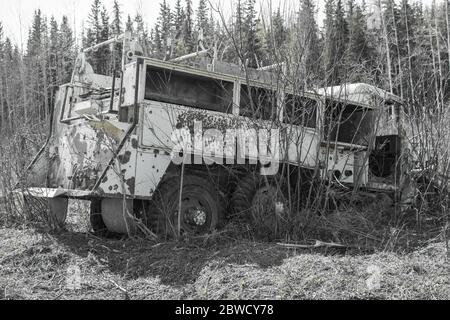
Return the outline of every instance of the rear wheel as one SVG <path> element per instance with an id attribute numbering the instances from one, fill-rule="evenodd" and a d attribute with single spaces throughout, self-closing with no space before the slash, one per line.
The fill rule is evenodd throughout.
<path id="1" fill-rule="evenodd" d="M 247 176 L 240 181 L 232 197 L 232 207 L 235 215 L 245 217 L 259 234 L 269 238 L 275 238 L 286 228 L 289 216 L 289 206 L 287 192 L 287 188 L 284 182 L 277 176 L 262 176 L 255 173 Z"/>
<path id="2" fill-rule="evenodd" d="M 148 220 L 150 225 L 157 233 L 169 236 L 176 235 L 178 228 L 178 218 L 180 214 L 181 232 L 190 235 L 204 235 L 220 227 L 223 219 L 223 207 L 221 197 L 214 186 L 207 178 L 187 174 L 184 178 L 181 200 L 181 213 L 180 210 L 180 178 L 173 178 L 163 183 L 155 195 L 154 205 L 151 207 Z"/>

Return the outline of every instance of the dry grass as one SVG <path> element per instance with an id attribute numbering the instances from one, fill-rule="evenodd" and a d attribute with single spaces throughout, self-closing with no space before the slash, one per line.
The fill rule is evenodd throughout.
<path id="1" fill-rule="evenodd" d="M 66 232 L 52 235 L 33 229 L 0 229 L 0 298 L 5 299 L 315 299 L 447 299 L 450 295 L 450 266 L 444 244 L 433 244 L 419 251 L 407 254 L 379 253 L 368 255 L 323 254 L 307 250 L 299 251 L 281 248 L 275 245 L 241 241 L 227 240 L 223 237 L 180 243 L 173 242 L 160 244 L 139 240 L 100 239 L 83 233 Z M 74 290 L 67 286 L 70 267 L 80 268 L 81 289 Z M 365 282 L 372 276 L 367 272 L 376 265 L 380 271 L 380 288 L 371 290 Z"/>

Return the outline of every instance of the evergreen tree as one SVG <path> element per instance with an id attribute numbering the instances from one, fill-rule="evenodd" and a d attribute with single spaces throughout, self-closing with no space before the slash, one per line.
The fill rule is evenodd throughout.
<path id="1" fill-rule="evenodd" d="M 280 7 L 279 6 L 275 15 L 274 15 L 272 19 L 273 39 L 273 43 L 276 49 L 277 48 L 282 48 L 285 44 L 287 40 L 287 30 L 285 27 L 285 22 L 283 16 L 282 16 Z"/>
<path id="2" fill-rule="evenodd" d="M 156 25 L 155 28 L 152 33 L 153 34 L 152 39 L 153 46 L 152 55 L 157 58 L 161 58 L 162 57 L 163 47 L 159 25 Z"/>
<path id="3" fill-rule="evenodd" d="M 183 30 L 184 22 L 186 18 L 185 14 L 184 9 L 181 3 L 181 0 L 177 0 L 175 5 L 173 21 L 175 30 L 175 43 L 174 54 L 175 56 L 179 56 L 184 54 L 184 50 L 183 45 L 184 47 L 183 38 Z"/>
<path id="4" fill-rule="evenodd" d="M 128 15 L 125 29 L 126 31 L 131 32 L 133 33 L 134 31 L 133 24 L 133 20 L 132 20 L 130 15 Z"/>
<path id="5" fill-rule="evenodd" d="M 26 79 L 29 85 L 28 89 L 30 93 L 29 98 L 33 102 L 35 107 L 31 109 L 26 105 L 24 105 L 24 115 L 27 121 L 29 115 L 37 116 L 41 120 L 46 113 L 48 103 L 47 98 L 46 85 L 48 80 L 46 72 L 46 66 L 45 64 L 47 60 L 46 53 L 46 38 L 47 34 L 46 21 L 40 10 L 35 10 L 32 24 L 27 42 L 27 54 L 25 58 L 26 69 L 27 71 Z"/>
<path id="6" fill-rule="evenodd" d="M 327 78 L 330 73 L 334 65 L 335 48 L 334 47 L 334 10 L 334 0 L 327 0 L 325 4 L 325 19 L 323 24 L 324 26 L 324 51 L 323 60 L 324 58 L 323 64 L 325 68 L 326 76 Z"/>
<path id="7" fill-rule="evenodd" d="M 172 30 L 172 15 L 171 10 L 169 6 L 165 0 L 160 3 L 160 11 L 157 24 L 158 24 L 158 31 L 160 32 L 160 36 L 162 47 L 162 51 L 157 54 L 165 59 L 169 59 L 173 53 L 172 51 L 174 43 L 173 42 L 174 36 Z"/>
<path id="8" fill-rule="evenodd" d="M 59 47 L 59 30 L 57 22 L 52 15 L 50 22 L 50 30 L 49 49 L 48 53 L 49 61 L 48 60 L 50 87 L 50 106 L 54 105 L 54 96 L 57 88 L 59 84 L 58 81 L 58 76 L 60 72 L 60 60 L 62 52 Z"/>
<path id="9" fill-rule="evenodd" d="M 349 40 L 349 33 L 347 21 L 345 18 L 345 14 L 343 5 L 342 0 L 337 0 L 336 4 L 334 36 L 336 49 L 335 53 L 336 55 L 335 60 L 337 64 L 336 79 L 336 83 L 340 83 L 347 80 L 349 76 L 348 71 L 346 64 L 346 57 Z"/>
<path id="10" fill-rule="evenodd" d="M 258 18 L 256 20 L 256 13 L 255 6 L 256 0 L 247 0 L 245 4 L 244 15 L 245 15 L 244 22 L 245 43 L 244 50 L 244 57 L 245 57 L 247 66 L 251 67 L 256 68 L 260 66 L 259 60 L 261 59 L 262 55 L 262 47 L 261 40 L 257 34 L 260 34 L 258 28 L 260 27 Z"/>
<path id="11" fill-rule="evenodd" d="M 119 2 L 117 1 L 119 0 L 114 0 L 113 5 L 113 19 L 111 27 L 112 35 L 118 35 L 122 34 L 122 14 Z"/>
<path id="12" fill-rule="evenodd" d="M 333 1 L 335 0 L 327 0 L 325 7 L 325 19 L 324 23 L 325 29 L 325 43 L 324 62 L 326 74 L 326 82 L 330 85 L 338 84 L 345 80 L 348 76 L 345 61 L 346 63 L 346 54 L 349 38 L 348 26 L 345 17 L 344 7 L 341 0 Z"/>
<path id="13" fill-rule="evenodd" d="M 319 33 L 317 23 L 314 16 L 315 8 L 313 2 L 310 0 L 304 0 L 301 5 L 298 15 L 298 20 L 295 28 L 294 43 L 293 49 L 294 53 L 294 62 L 300 62 L 299 79 L 304 79 L 305 83 L 299 84 L 303 87 L 311 87 L 317 80 L 322 78 L 320 64 L 320 52 Z"/>
<path id="14" fill-rule="evenodd" d="M 98 50 L 100 56 L 98 73 L 105 75 L 112 75 L 113 62 L 109 46 L 104 46 Z M 110 38 L 110 30 L 109 17 L 107 9 L 103 6 L 100 14 L 101 20 L 101 27 L 100 38 L 99 43 L 106 41 Z"/>
<path id="15" fill-rule="evenodd" d="M 0 134 L 3 133 L 5 126 L 6 121 L 4 119 L 8 117 L 5 114 L 5 103 L 6 105 L 5 96 L 5 89 L 6 77 L 4 73 L 5 73 L 5 60 L 6 60 L 5 56 L 3 38 L 3 26 L 0 20 Z"/>
<path id="16" fill-rule="evenodd" d="M 42 45 L 42 37 L 43 25 L 44 21 L 40 9 L 39 9 L 34 12 L 33 20 L 28 39 L 27 46 L 27 52 L 29 57 L 37 56 L 41 53 Z"/>
<path id="17" fill-rule="evenodd" d="M 149 55 L 149 52 L 153 51 L 152 50 L 150 40 L 149 42 L 149 37 L 148 32 L 143 19 L 142 14 L 138 13 L 137 13 L 135 18 L 135 22 L 136 26 L 135 33 L 138 39 L 138 41 L 143 48 L 144 52 L 144 54 Z"/>
<path id="18" fill-rule="evenodd" d="M 199 0 L 198 8 L 196 14 L 196 18 L 197 40 L 200 40 L 200 35 L 202 35 L 203 41 L 206 47 L 213 45 L 214 37 L 214 23 L 211 19 L 209 12 L 207 0 Z"/>
<path id="19" fill-rule="evenodd" d="M 100 43 L 102 38 L 102 31 L 103 29 L 101 11 L 101 0 L 93 0 L 90 12 L 88 16 L 88 27 L 86 30 L 86 36 L 83 40 L 83 44 L 84 48 L 93 46 Z M 95 51 L 90 54 L 90 61 L 93 68 L 96 73 L 102 73 L 103 63 L 102 51 Z"/>
<path id="20" fill-rule="evenodd" d="M 349 77 L 350 82 L 364 82 L 364 76 L 362 76 L 366 70 L 373 69 L 374 65 L 373 56 L 374 53 L 370 45 L 367 28 L 366 17 L 363 10 L 360 5 L 356 4 L 354 0 L 349 0 L 348 5 L 347 22 L 349 30 L 347 65 L 351 70 Z"/>
<path id="21" fill-rule="evenodd" d="M 70 26 L 69 21 L 67 16 L 63 16 L 60 26 L 59 39 L 59 43 L 58 47 L 60 50 L 60 73 L 58 79 L 58 83 L 61 84 L 68 83 L 71 79 L 71 77 L 73 70 L 74 61 L 76 57 L 75 41 L 73 36 L 73 32 Z"/>
<path id="22" fill-rule="evenodd" d="M 184 9 L 181 3 L 181 0 L 177 0 L 175 5 L 174 12 L 174 24 L 176 33 L 175 35 L 176 39 L 180 39 L 182 35 L 183 25 L 185 18 L 185 14 Z"/>
<path id="23" fill-rule="evenodd" d="M 192 0 L 186 0 L 185 14 L 185 18 L 183 26 L 182 35 L 183 43 L 185 48 L 185 52 L 183 53 L 188 54 L 194 52 L 195 48 L 193 32 L 193 15 Z"/>
<path id="24" fill-rule="evenodd" d="M 122 24 L 122 14 L 118 0 L 114 0 L 113 5 L 113 20 L 111 26 L 111 36 L 117 36 L 123 33 Z M 112 65 L 111 69 L 114 70 L 119 69 L 121 64 L 122 50 L 122 43 L 120 42 L 114 44 L 112 55 Z"/>

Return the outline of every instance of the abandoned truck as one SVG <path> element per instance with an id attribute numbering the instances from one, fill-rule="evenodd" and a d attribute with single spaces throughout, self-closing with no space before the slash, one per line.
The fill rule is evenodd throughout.
<path id="1" fill-rule="evenodd" d="M 224 212 L 246 212 L 277 190 L 273 176 L 288 175 L 292 181 L 318 171 L 320 179 L 366 190 L 395 190 L 397 184 L 392 180 L 400 152 L 399 123 L 402 107 L 400 98 L 367 84 L 354 84 L 296 94 L 291 88 L 277 85 L 276 75 L 269 70 L 248 70 L 244 73 L 238 67 L 213 60 L 206 67 L 185 63 L 191 57 L 166 61 L 143 57 L 138 45 L 126 35 L 107 41 L 102 46 L 123 40 L 124 55 L 121 69 L 112 77 L 95 74 L 84 54 L 99 47 L 89 48 L 77 58 L 72 81 L 60 87 L 52 115 L 48 140 L 28 168 L 28 178 L 21 188 L 26 197 L 46 199 L 52 217 L 60 224 L 64 223 L 68 209 L 68 199 L 91 200 L 91 220 L 94 231 L 106 229 L 114 233 L 133 233 L 143 224 L 155 233 L 166 233 L 178 226 L 187 234 L 204 234 L 218 228 L 226 217 Z M 275 202 L 277 212 L 284 212 L 283 201 Z"/>

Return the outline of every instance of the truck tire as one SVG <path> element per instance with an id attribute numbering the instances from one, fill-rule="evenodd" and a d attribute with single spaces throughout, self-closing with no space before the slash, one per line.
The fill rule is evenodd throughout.
<path id="1" fill-rule="evenodd" d="M 182 233 L 190 235 L 203 235 L 211 232 L 220 227 L 223 221 L 224 207 L 221 197 L 214 185 L 206 178 L 190 174 L 186 174 L 184 178 L 183 187 L 181 218 L 181 227 Z M 159 187 L 154 196 L 153 204 L 149 210 L 149 216 L 147 220 L 150 228 L 156 233 L 170 237 L 177 234 L 180 187 L 180 178 L 176 177 L 166 181 Z"/>
<path id="2" fill-rule="evenodd" d="M 231 202 L 233 212 L 236 217 L 240 216 L 247 220 L 254 229 L 256 233 L 268 239 L 275 239 L 284 230 L 288 227 L 289 215 L 289 207 L 287 193 L 287 186 L 283 183 L 279 184 L 280 178 L 277 176 L 263 176 L 256 173 L 247 176 L 240 180 L 235 191 L 232 196 Z"/>
<path id="3" fill-rule="evenodd" d="M 91 201 L 90 212 L 90 220 L 92 231 L 97 235 L 102 237 L 106 237 L 108 233 L 107 227 L 106 226 L 103 220 L 101 210 L 101 200 L 97 199 Z"/>

